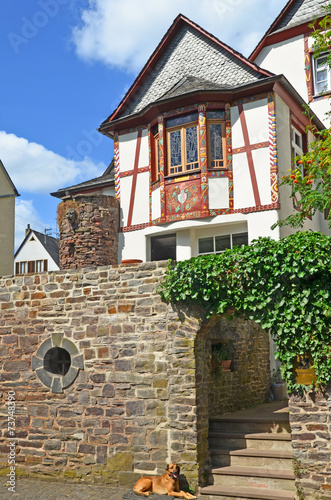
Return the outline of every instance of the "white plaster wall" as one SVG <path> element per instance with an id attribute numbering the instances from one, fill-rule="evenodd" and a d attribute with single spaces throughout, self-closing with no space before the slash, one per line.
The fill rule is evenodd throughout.
<path id="1" fill-rule="evenodd" d="M 198 237 L 235 233 L 248 231 L 249 242 L 261 236 L 269 236 L 275 239 L 279 239 L 279 229 L 271 230 L 271 225 L 277 221 L 277 210 L 268 211 L 245 214 L 240 213 L 224 215 L 209 218 L 192 220 L 180 221 L 149 227 L 136 231 L 121 233 L 119 260 L 135 258 L 145 261 L 150 259 L 149 243 L 151 236 L 162 235 L 172 233 L 176 233 L 177 245 L 177 260 L 185 260 L 198 255 L 197 243 Z"/>
<path id="2" fill-rule="evenodd" d="M 137 132 L 133 132 L 131 133 L 119 136 L 119 159 L 120 171 L 121 173 L 129 170 L 133 170 L 135 158 L 137 137 Z M 122 184 L 122 178 L 121 180 L 121 186 Z"/>
<path id="3" fill-rule="evenodd" d="M 283 74 L 291 83 L 301 96 L 301 97 L 307 101 L 308 95 L 305 76 L 304 63 L 304 39 L 303 34 L 288 40 L 277 43 L 263 48 L 257 57 L 254 62 L 263 68 L 271 71 L 276 74 Z"/>
<path id="4" fill-rule="evenodd" d="M 270 169 L 270 155 L 269 148 L 262 148 L 264 149 L 253 150 L 252 155 L 255 171 L 260 198 L 261 204 L 264 205 L 268 205 L 272 202 L 271 197 L 271 192 Z"/>
<path id="5" fill-rule="evenodd" d="M 153 191 L 152 192 L 152 221 L 161 217 L 161 209 L 160 188 L 158 188 Z"/>
<path id="6" fill-rule="evenodd" d="M 272 230 L 271 226 L 278 221 L 278 210 L 267 210 L 269 211 L 258 212 L 252 213 L 248 215 L 247 219 L 248 223 L 248 227 L 249 243 L 250 243 L 255 239 L 259 237 L 269 237 L 277 241 L 280 239 L 280 235 L 279 228 Z"/>
<path id="7" fill-rule="evenodd" d="M 132 218 L 132 223 L 133 225 L 145 223 L 149 221 L 149 172 L 145 172 L 137 174 L 137 179 L 134 202 Z"/>
<path id="8" fill-rule="evenodd" d="M 262 142 L 269 141 L 268 126 L 268 114 L 267 99 L 260 99 L 262 100 L 246 103 L 243 105 L 250 143 L 251 144 L 256 144 Z"/>
<path id="9" fill-rule="evenodd" d="M 278 161 L 278 181 L 281 182 L 282 176 L 288 174 L 289 169 L 291 169 L 291 142 L 290 119 L 290 114 L 288 106 L 284 102 L 278 95 L 275 95 L 276 119 L 277 139 Z M 280 220 L 285 219 L 288 215 L 296 213 L 293 204 L 292 198 L 290 197 L 291 191 L 289 186 L 281 186 L 279 192 L 280 210 L 277 212 Z M 321 230 L 320 225 L 320 218 L 317 214 L 312 220 L 306 220 L 304 225 L 303 230 L 310 230 L 317 231 Z M 280 237 L 282 238 L 287 236 L 296 232 L 298 230 L 288 226 L 284 226 L 280 228 Z M 312 135 L 308 135 L 309 143 L 312 139 Z"/>
<path id="10" fill-rule="evenodd" d="M 232 137 L 231 135 L 232 143 L 232 148 L 239 148 L 244 146 L 244 141 L 241 124 L 239 116 L 238 106 L 233 106 L 235 107 L 231 107 L 231 122 L 232 132 L 231 130 Z"/>
<path id="11" fill-rule="evenodd" d="M 221 209 L 229 207 L 229 182 L 228 178 L 208 178 L 208 185 L 209 207 L 211 209 Z"/>
<path id="12" fill-rule="evenodd" d="M 32 235 L 30 238 L 22 248 L 18 254 L 16 255 L 15 262 L 28 261 L 43 260 L 48 259 L 48 271 L 58 270 L 59 268 L 57 265 L 45 249 L 37 238 Z M 32 236 L 35 239 L 31 241 Z"/>
<path id="13" fill-rule="evenodd" d="M 142 131 L 140 150 L 138 165 L 138 168 L 149 166 L 149 157 L 148 136 L 148 130 L 146 129 Z"/>
<path id="14" fill-rule="evenodd" d="M 249 170 L 247 157 L 246 153 L 242 153 L 238 154 L 233 154 L 233 171 L 234 193 L 234 209 L 240 209 L 255 206 L 255 202 L 251 179 Z"/>
<path id="15" fill-rule="evenodd" d="M 190 259 L 192 256 L 192 231 L 190 230 L 183 230 L 178 232 L 176 236 L 176 257 L 177 261 L 181 261 Z"/>
<path id="16" fill-rule="evenodd" d="M 132 183 L 132 176 L 128 176 L 130 177 L 125 177 L 121 178 L 121 189 L 120 204 L 121 208 L 120 212 L 121 222 L 121 226 L 126 226 L 127 224 L 129 208 L 131 195 Z"/>

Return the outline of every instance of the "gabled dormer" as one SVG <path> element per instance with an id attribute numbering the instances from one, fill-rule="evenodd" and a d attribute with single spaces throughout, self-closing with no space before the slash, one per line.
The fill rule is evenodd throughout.
<path id="1" fill-rule="evenodd" d="M 318 22 L 325 16 L 326 12 L 323 8 L 329 3 L 325 0 L 290 0 L 266 32 L 250 56 L 250 60 L 267 69 L 277 74 L 283 74 L 290 82 L 318 116 L 327 126 L 330 120 L 324 116 L 329 109 L 329 102 L 327 98 L 331 93 L 331 73 L 326 62 L 326 54 L 322 54 L 315 58 L 312 47 L 313 41 L 311 34 L 314 29 L 308 25 L 316 20 L 315 27 L 319 28 Z"/>

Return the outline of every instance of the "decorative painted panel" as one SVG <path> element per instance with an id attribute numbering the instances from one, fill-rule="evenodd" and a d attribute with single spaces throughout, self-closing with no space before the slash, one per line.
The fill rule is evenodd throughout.
<path id="1" fill-rule="evenodd" d="M 169 184 L 166 185 L 166 215 L 183 214 L 190 212 L 201 210 L 201 197 L 200 178 L 192 181 L 187 181 Z"/>

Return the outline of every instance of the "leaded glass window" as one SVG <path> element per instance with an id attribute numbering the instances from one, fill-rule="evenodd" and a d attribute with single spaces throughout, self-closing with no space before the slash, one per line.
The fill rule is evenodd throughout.
<path id="1" fill-rule="evenodd" d="M 210 143 L 210 165 L 212 168 L 223 167 L 223 144 L 222 123 L 212 123 L 209 125 Z"/>
<path id="2" fill-rule="evenodd" d="M 170 133 L 170 174 L 178 173 L 183 171 L 182 162 L 182 145 L 181 130 L 176 130 Z"/>
<path id="3" fill-rule="evenodd" d="M 186 170 L 190 170 L 198 168 L 198 145 L 197 128 L 198 127 L 195 126 L 186 128 Z"/>

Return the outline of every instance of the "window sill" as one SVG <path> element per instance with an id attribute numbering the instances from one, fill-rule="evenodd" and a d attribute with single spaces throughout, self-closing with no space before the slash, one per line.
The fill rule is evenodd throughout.
<path id="1" fill-rule="evenodd" d="M 192 170 L 181 173 L 169 175 L 164 177 L 165 181 L 183 177 L 188 177 L 192 175 L 200 174 L 200 169 L 194 169 L 196 170 Z"/>

